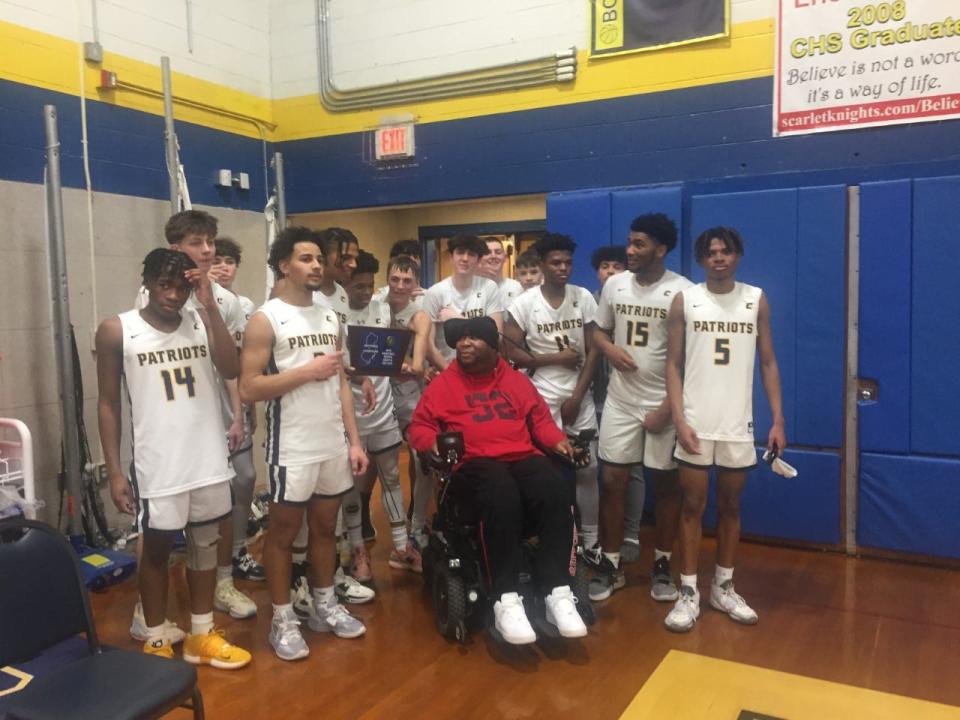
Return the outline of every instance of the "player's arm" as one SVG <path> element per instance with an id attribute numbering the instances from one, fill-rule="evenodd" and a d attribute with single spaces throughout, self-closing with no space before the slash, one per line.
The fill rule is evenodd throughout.
<path id="1" fill-rule="evenodd" d="M 612 337 L 613 329 L 604 329 L 594 322 L 590 326 L 590 333 L 592 342 L 603 355 L 607 358 L 608 362 L 620 372 L 632 372 L 638 369 L 634 360 L 625 349 L 614 344 Z"/>
<path id="2" fill-rule="evenodd" d="M 201 306 L 200 316 L 205 326 L 214 366 L 221 377 L 228 380 L 237 378 L 239 373 L 239 362 L 232 330 L 224 321 L 220 314 L 208 275 L 197 268 L 184 271 L 185 278 L 193 285 L 195 297 Z"/>
<path id="3" fill-rule="evenodd" d="M 311 361 L 299 367 L 268 375 L 263 374 L 270 360 L 275 338 L 272 327 L 266 316 L 258 312 L 251 317 L 246 328 L 241 356 L 241 370 L 239 382 L 240 399 L 247 404 L 275 399 L 308 382 L 324 380 L 336 375 L 340 370 L 342 352 L 315 356 Z"/>
<path id="4" fill-rule="evenodd" d="M 409 324 L 409 328 L 413 331 L 414 335 L 413 339 L 412 362 L 413 371 L 419 375 L 423 373 L 424 367 L 428 352 L 428 346 L 430 343 L 430 333 L 432 326 L 429 316 L 424 311 L 417 311 L 413 316 Z"/>
<path id="5" fill-rule="evenodd" d="M 130 486 L 120 467 L 121 421 L 121 378 L 123 369 L 122 352 L 122 326 L 119 317 L 113 317 L 100 324 L 95 339 L 98 385 L 98 425 L 103 456 L 112 498 L 117 508 L 122 512 L 133 514 L 136 510 Z"/>
<path id="6" fill-rule="evenodd" d="M 560 412 L 562 422 L 567 425 L 573 424 L 579 415 L 584 397 L 590 390 L 600 357 L 599 351 L 588 340 L 589 336 L 585 333 L 584 339 L 587 344 L 587 350 L 586 359 L 580 368 L 577 383 L 570 397 L 561 404 Z"/>
<path id="7" fill-rule="evenodd" d="M 773 423 L 768 436 L 768 449 L 780 455 L 786 447 L 785 426 L 782 405 L 781 383 L 778 366 L 773 347 L 770 325 L 770 308 L 765 294 L 762 293 L 758 310 L 758 345 L 760 360 L 760 369 L 761 379 L 767 396 L 771 411 Z"/>
<path id="8" fill-rule="evenodd" d="M 359 476 L 366 472 L 369 461 L 362 447 L 357 424 L 351 384 L 343 367 L 339 368 L 341 413 L 345 431 L 348 439 L 350 464 L 353 474 Z M 342 334 L 337 344 L 338 350 L 341 346 Z"/>
<path id="9" fill-rule="evenodd" d="M 504 329 L 504 325 L 503 312 L 498 311 L 492 313 L 489 315 L 494 321 L 497 327 L 498 333 L 502 334 Z"/>
<path id="10" fill-rule="evenodd" d="M 439 370 L 443 370 L 447 367 L 448 363 L 440 352 L 436 345 L 436 332 L 442 332 L 442 325 L 443 321 L 441 317 L 442 308 L 441 308 L 436 294 L 428 290 L 424 296 L 423 307 L 423 311 L 427 316 L 430 321 L 431 326 L 428 338 L 427 353 L 427 358 L 431 364 Z"/>
<path id="11" fill-rule="evenodd" d="M 237 379 L 233 379 L 224 381 L 230 403 L 232 416 L 232 421 L 227 433 L 228 450 L 232 453 L 239 447 L 243 440 L 245 434 L 244 430 L 243 415 L 243 405 L 239 393 L 239 383 Z"/>
<path id="12" fill-rule="evenodd" d="M 512 313 L 508 313 L 504 333 L 509 342 L 503 344 L 507 347 L 508 358 L 514 363 L 517 368 L 526 369 L 534 369 L 554 365 L 558 365 L 571 369 L 575 369 L 580 366 L 583 359 L 580 354 L 570 348 L 551 353 L 535 353 L 524 348 L 526 332 L 519 324 Z"/>
<path id="13" fill-rule="evenodd" d="M 675 296 L 668 315 L 668 338 L 666 368 L 666 379 L 667 399 L 673 421 L 677 431 L 677 440 L 687 452 L 698 454 L 700 450 L 699 440 L 694 429 L 686 421 L 683 411 L 683 373 L 685 349 L 685 321 L 682 291 Z"/>

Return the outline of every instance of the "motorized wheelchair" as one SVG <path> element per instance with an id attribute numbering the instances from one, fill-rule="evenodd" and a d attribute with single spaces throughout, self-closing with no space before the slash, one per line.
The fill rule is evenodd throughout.
<path id="1" fill-rule="evenodd" d="M 463 435 L 457 431 L 437 435 L 437 453 L 421 454 L 425 466 L 437 473 L 437 506 L 427 544 L 422 550 L 423 575 L 427 589 L 431 594 L 437 629 L 446 637 L 465 643 L 469 635 L 468 629 L 487 623 L 489 632 L 497 636 L 491 620 L 493 598 L 489 597 L 489 586 L 483 562 L 478 531 L 478 521 L 472 509 L 460 501 L 455 488 L 454 469 L 464 454 Z M 559 637 L 556 627 L 545 621 L 544 598 L 534 585 L 538 540 L 524 532 L 520 594 L 525 597 L 527 617 L 540 637 Z M 575 569 L 570 578 L 570 586 L 577 600 L 577 608 L 586 625 L 595 623 L 595 613 L 588 594 L 588 577 L 584 563 L 579 561 L 580 552 L 571 555 L 571 566 Z M 573 498 L 574 468 L 589 463 L 589 444 L 595 433 L 587 431 L 571 439 L 575 450 L 574 460 L 551 453 L 565 482 L 571 483 L 570 493 Z"/>

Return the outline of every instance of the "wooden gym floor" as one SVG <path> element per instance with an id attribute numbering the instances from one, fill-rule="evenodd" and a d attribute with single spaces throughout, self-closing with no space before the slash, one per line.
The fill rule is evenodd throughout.
<path id="1" fill-rule="evenodd" d="M 955 678 L 960 651 L 959 572 L 752 544 L 742 544 L 737 571 L 737 588 L 760 614 L 759 625 L 744 628 L 709 607 L 704 593 L 701 620 L 688 635 L 672 635 L 661 623 L 670 606 L 654 603 L 649 596 L 649 572 L 652 560 L 650 529 L 644 528 L 642 561 L 625 565 L 628 586 L 597 606 L 598 621 L 583 640 L 544 642 L 524 647 L 501 646 L 478 631 L 465 647 L 443 639 L 435 630 L 429 598 L 420 576 L 388 568 L 389 532 L 375 493 L 372 511 L 381 537 L 371 548 L 377 597 L 373 603 L 350 608 L 369 628 L 362 639 L 344 640 L 303 630 L 312 654 L 303 661 L 288 664 L 276 658 L 267 642 L 271 608 L 263 583 L 237 583 L 259 605 L 258 617 L 240 622 L 216 613 L 230 640 L 255 653 L 252 665 L 235 673 L 202 667 L 200 677 L 208 718 L 551 718 L 619 718 L 670 650 L 952 705 L 960 705 L 960 685 Z M 127 634 L 135 595 L 134 580 L 92 596 L 96 624 L 103 643 L 129 649 L 139 647 Z M 172 581 L 169 616 L 185 627 L 189 622 L 185 582 L 180 564 Z M 713 570 L 714 543 L 707 539 L 701 555 L 701 590 L 706 589 Z M 651 715 L 630 713 L 630 717 L 681 717 L 661 712 Z M 696 674 L 678 686 L 696 687 Z M 698 716 L 736 718 L 736 712 Z M 190 718 L 186 710 L 169 717 Z"/>

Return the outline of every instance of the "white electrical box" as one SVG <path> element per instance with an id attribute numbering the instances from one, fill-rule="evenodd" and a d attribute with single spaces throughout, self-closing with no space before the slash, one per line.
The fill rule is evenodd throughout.
<path id="1" fill-rule="evenodd" d="M 250 190 L 250 181 L 249 174 L 244 172 L 239 172 L 234 178 L 234 184 L 241 190 Z"/>
<path id="2" fill-rule="evenodd" d="M 217 180 L 216 185 L 222 187 L 232 187 L 233 179 L 232 171 L 228 169 L 220 169 L 217 173 Z"/>

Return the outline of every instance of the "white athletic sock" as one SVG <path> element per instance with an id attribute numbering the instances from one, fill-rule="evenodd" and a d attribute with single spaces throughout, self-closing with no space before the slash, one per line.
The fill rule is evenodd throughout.
<path id="1" fill-rule="evenodd" d="M 721 585 L 725 582 L 733 578 L 734 568 L 725 568 L 718 565 L 716 567 L 714 582 L 718 585 Z"/>
<path id="2" fill-rule="evenodd" d="M 204 635 L 209 633 L 214 627 L 214 616 L 212 611 L 205 614 L 191 614 L 191 634 L 196 635 Z"/>
<path id="3" fill-rule="evenodd" d="M 672 552 L 668 552 L 657 549 L 655 549 L 655 561 L 661 560 L 659 559 L 664 558 L 669 562 L 672 556 Z"/>
<path id="4" fill-rule="evenodd" d="M 227 566 L 218 566 L 216 573 L 216 581 L 218 585 L 225 581 L 232 578 L 232 564 Z"/>
<path id="5" fill-rule="evenodd" d="M 291 603 L 279 605 L 273 604 L 273 618 L 284 618 L 292 616 L 294 613 L 293 608 Z"/>
<path id="6" fill-rule="evenodd" d="M 313 596 L 316 609 L 326 608 L 337 603 L 333 585 L 328 587 L 318 588 L 313 588 Z"/>
<path id="7" fill-rule="evenodd" d="M 405 523 L 401 523 L 398 525 L 391 525 L 391 534 L 393 543 L 396 549 L 400 552 L 405 551 L 408 540 L 407 532 Z"/>
<path id="8" fill-rule="evenodd" d="M 581 525 L 582 543 L 584 548 L 589 549 L 595 547 L 598 543 L 598 525 L 585 525 Z"/>
<path id="9" fill-rule="evenodd" d="M 681 586 L 687 586 L 691 588 L 696 592 L 697 590 L 697 574 L 690 575 L 686 575 L 682 574 L 680 576 Z"/>
<path id="10" fill-rule="evenodd" d="M 603 551 L 603 556 L 605 557 L 613 564 L 614 568 L 619 568 L 620 560 L 620 552 L 611 552 Z"/>
<path id="11" fill-rule="evenodd" d="M 158 639 L 164 639 L 164 631 L 165 623 L 161 623 L 160 625 L 153 627 L 147 626 L 146 628 L 147 642 L 150 643 Z"/>
<path id="12" fill-rule="evenodd" d="M 303 551 L 296 551 L 292 552 L 292 562 L 296 564 L 301 564 L 306 562 L 307 556 L 307 551 L 305 550 Z"/>

